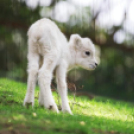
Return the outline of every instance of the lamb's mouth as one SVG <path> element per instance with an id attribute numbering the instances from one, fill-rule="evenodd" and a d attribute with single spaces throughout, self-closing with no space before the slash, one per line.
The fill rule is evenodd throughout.
<path id="1" fill-rule="evenodd" d="M 97 67 L 95 65 L 91 64 L 89 64 L 89 68 L 92 70 L 93 70 Z"/>

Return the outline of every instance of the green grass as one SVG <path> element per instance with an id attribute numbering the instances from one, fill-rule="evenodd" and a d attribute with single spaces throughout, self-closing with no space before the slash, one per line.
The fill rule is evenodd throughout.
<path id="1" fill-rule="evenodd" d="M 0 134 L 13 134 L 11 133 L 18 134 L 134 134 L 134 104 L 125 102 L 117 101 L 111 99 L 99 97 L 95 97 L 92 101 L 85 97 L 76 97 L 76 103 L 73 107 L 72 111 L 74 115 L 64 114 L 61 112 L 58 114 L 47 110 L 43 108 L 39 107 L 37 98 L 39 90 L 36 88 L 35 97 L 35 104 L 34 108 L 27 109 L 22 106 L 24 97 L 26 92 L 26 84 L 20 83 L 7 79 L 0 79 Z M 73 96 L 70 95 L 69 98 L 71 107 L 73 100 Z M 53 93 L 55 97 L 57 103 L 57 94 Z"/>

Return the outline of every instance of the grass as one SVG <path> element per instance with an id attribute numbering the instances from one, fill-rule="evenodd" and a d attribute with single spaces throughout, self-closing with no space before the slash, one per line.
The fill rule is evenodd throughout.
<path id="1" fill-rule="evenodd" d="M 58 114 L 47 110 L 43 108 L 39 107 L 37 97 L 39 91 L 37 87 L 35 94 L 35 104 L 34 108 L 27 109 L 22 106 L 24 97 L 26 92 L 26 84 L 20 83 L 7 79 L 0 79 L 0 134 L 57 134 L 112 134 L 134 134 L 134 104 L 125 102 L 117 101 L 111 99 L 99 97 L 95 97 L 94 99 L 90 100 L 85 97 L 76 97 L 76 103 L 73 107 L 72 111 L 74 115 L 72 116 L 68 114 L 64 114 L 61 112 Z M 73 96 L 69 95 L 70 102 L 73 102 Z M 57 94 L 53 93 L 56 101 L 57 103 Z M 69 104 L 72 106 L 72 103 Z"/>

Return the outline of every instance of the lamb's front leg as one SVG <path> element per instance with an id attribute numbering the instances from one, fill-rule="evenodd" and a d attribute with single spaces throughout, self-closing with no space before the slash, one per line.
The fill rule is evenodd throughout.
<path id="1" fill-rule="evenodd" d="M 56 72 L 56 76 L 57 84 L 58 92 L 61 97 L 62 103 L 62 110 L 63 112 L 67 112 L 71 114 L 72 114 L 69 104 L 67 94 L 67 88 L 66 77 L 67 67 L 68 66 L 64 65 L 65 66 L 61 65 L 57 68 Z"/>

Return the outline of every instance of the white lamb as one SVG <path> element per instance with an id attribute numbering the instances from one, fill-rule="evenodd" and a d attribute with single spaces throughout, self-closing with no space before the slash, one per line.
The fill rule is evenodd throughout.
<path id="1" fill-rule="evenodd" d="M 40 88 L 39 99 L 39 104 L 43 106 L 48 109 L 52 109 L 58 113 L 59 112 L 56 104 L 53 98 L 50 85 L 51 85 L 51 81 L 53 76 L 53 72 L 56 72 L 57 89 L 62 101 L 62 111 L 65 112 L 72 114 L 68 101 L 67 94 L 67 90 L 66 75 L 67 71 L 75 67 L 75 66 L 79 66 L 83 68 L 88 70 L 92 70 L 96 68 L 97 65 L 95 57 L 95 48 L 93 44 L 89 38 L 81 38 L 78 34 L 74 34 L 70 36 L 70 41 L 68 42 L 66 38 L 63 34 L 59 29 L 55 23 L 48 19 L 43 19 L 39 20 L 33 24 L 30 28 L 28 32 L 28 81 L 27 92 L 24 101 L 24 105 L 30 105 L 28 104 L 34 105 L 34 90 L 36 83 L 37 77 L 38 75 L 38 83 Z"/>

